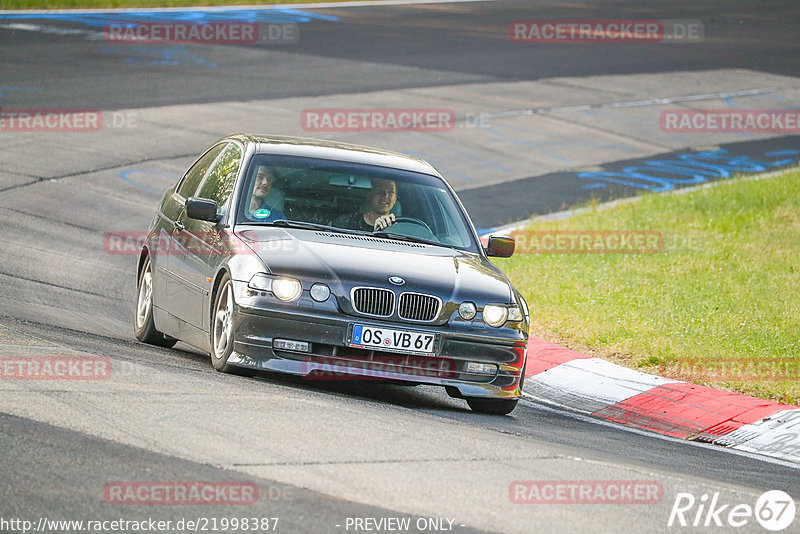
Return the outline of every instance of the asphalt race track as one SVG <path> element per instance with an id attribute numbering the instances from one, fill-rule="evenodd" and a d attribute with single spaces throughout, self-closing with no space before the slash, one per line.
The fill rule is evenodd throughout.
<path id="1" fill-rule="evenodd" d="M 796 39 L 800 9 L 796 2 L 599 2 L 468 1 L 251 10 L 235 15 L 256 23 L 297 25 L 299 37 L 294 43 L 234 45 L 113 43 L 103 39 L 103 26 L 118 15 L 16 15 L 0 12 L 0 110 L 85 109 L 102 112 L 102 126 L 96 131 L 15 131 L 0 127 L 0 358 L 64 355 L 109 358 L 112 371 L 106 381 L 0 380 L 0 532 L 23 532 L 17 520 L 149 520 L 173 521 L 170 532 L 184 532 L 175 523 L 239 517 L 269 518 L 275 532 L 601 532 L 730 531 L 700 510 L 699 502 L 754 506 L 761 493 L 776 488 L 800 496 L 800 470 L 788 463 L 629 430 L 523 400 L 509 417 L 480 416 L 438 389 L 367 383 L 321 384 L 268 375 L 246 378 L 216 373 L 205 356 L 181 343 L 171 351 L 136 343 L 132 327 L 136 255 L 108 248 L 106 233 L 145 231 L 159 196 L 211 142 L 234 131 L 313 136 L 379 146 L 421 156 L 433 162 L 458 190 L 478 227 L 489 228 L 560 209 L 592 197 L 603 199 L 695 185 L 684 179 L 642 174 L 653 161 L 688 161 L 754 173 L 789 167 L 800 161 L 800 136 L 789 133 L 668 133 L 659 127 L 659 113 L 674 108 L 788 109 L 800 107 L 800 47 Z M 509 40 L 508 23 L 526 19 L 631 19 L 696 21 L 703 27 L 701 40 L 656 43 L 520 43 Z M 457 117 L 455 127 L 435 132 L 316 131 L 301 119 L 304 110 L 321 108 L 448 108 Z M 519 504 L 508 493 L 514 481 L 647 481 L 663 488 L 655 503 Z M 256 503 L 118 505 L 103 494 L 110 484 L 130 481 L 252 483 L 259 489 Z M 692 494 L 699 503 L 684 515 L 701 526 L 667 526 L 678 494 Z M 763 532 L 752 516 L 737 532 Z M 408 530 L 391 527 L 402 518 L 411 518 Z M 211 20 L 231 13 L 191 14 Z M 81 531 L 50 526 L 46 532 Z"/>

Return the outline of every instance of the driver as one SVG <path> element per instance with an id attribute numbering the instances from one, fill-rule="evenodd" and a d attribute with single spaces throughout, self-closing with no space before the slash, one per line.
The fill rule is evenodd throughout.
<path id="1" fill-rule="evenodd" d="M 271 222 L 278 219 L 285 219 L 286 217 L 281 211 L 270 205 L 267 200 L 272 190 L 272 186 L 276 178 L 274 170 L 266 166 L 260 166 L 257 170 L 256 174 L 254 178 L 252 195 L 248 207 L 248 216 L 263 222 Z"/>
<path id="2" fill-rule="evenodd" d="M 340 216 L 333 221 L 332 225 L 337 227 L 368 232 L 383 230 L 393 224 L 396 219 L 394 213 L 390 213 L 397 200 L 397 188 L 394 180 L 382 179 L 372 179 L 372 187 L 366 195 L 362 210 Z"/>

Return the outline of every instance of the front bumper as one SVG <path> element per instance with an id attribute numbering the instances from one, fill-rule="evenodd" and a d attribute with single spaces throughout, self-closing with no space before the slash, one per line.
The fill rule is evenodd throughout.
<path id="1" fill-rule="evenodd" d="M 311 310 L 288 306 L 265 309 L 237 305 L 235 312 L 234 351 L 227 362 L 237 366 L 298 375 L 321 380 L 389 380 L 409 383 L 445 386 L 451 395 L 467 397 L 520 398 L 520 381 L 524 363 L 527 335 L 523 331 L 507 328 L 499 329 L 481 328 L 474 332 L 453 332 L 449 325 L 432 326 L 384 321 L 348 316 L 326 310 Z M 354 323 L 436 333 L 440 336 L 440 349 L 436 357 L 420 356 L 347 347 Z M 304 342 L 308 344 L 308 352 L 277 348 L 272 344 L 275 339 Z M 485 364 L 482 372 L 471 372 L 466 368 L 470 363 Z"/>

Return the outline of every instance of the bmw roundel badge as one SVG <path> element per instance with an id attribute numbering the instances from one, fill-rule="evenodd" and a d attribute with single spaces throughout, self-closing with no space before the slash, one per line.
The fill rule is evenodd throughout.
<path id="1" fill-rule="evenodd" d="M 406 281 L 402 278 L 397 276 L 393 276 L 389 278 L 390 283 L 394 284 L 395 285 L 403 285 Z"/>

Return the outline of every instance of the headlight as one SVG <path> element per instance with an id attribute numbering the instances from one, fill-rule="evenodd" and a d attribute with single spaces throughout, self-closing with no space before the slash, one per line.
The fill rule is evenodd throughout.
<path id="1" fill-rule="evenodd" d="M 298 280 L 290 278 L 275 278 L 263 273 L 257 273 L 251 279 L 248 284 L 248 288 L 260 291 L 271 291 L 278 299 L 288 302 L 298 299 L 302 293 L 302 285 Z"/>
<path id="2" fill-rule="evenodd" d="M 483 307 L 483 316 L 484 322 L 490 326 L 495 327 L 500 327 L 505 323 L 508 317 L 508 307 L 488 304 Z"/>
<path id="3" fill-rule="evenodd" d="M 261 291 L 271 291 L 272 279 L 265 274 L 257 273 L 251 279 L 248 284 L 249 288 Z"/>
<path id="4" fill-rule="evenodd" d="M 273 294 L 280 300 L 288 302 L 293 301 L 298 299 L 302 293 L 302 285 L 298 280 L 289 278 L 278 278 L 273 280 L 271 285 Z"/>

